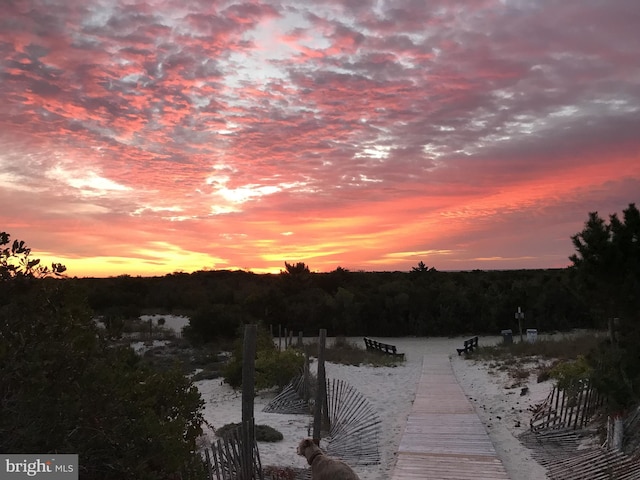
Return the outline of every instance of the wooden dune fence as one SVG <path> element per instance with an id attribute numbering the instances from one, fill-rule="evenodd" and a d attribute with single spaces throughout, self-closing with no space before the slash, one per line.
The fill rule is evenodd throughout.
<path id="1" fill-rule="evenodd" d="M 296 414 L 311 414 L 309 402 L 311 388 L 308 379 L 305 375 L 301 375 L 294 378 L 289 384 L 284 387 L 282 391 L 263 408 L 263 411 L 269 413 Z"/>
<path id="2" fill-rule="evenodd" d="M 640 451 L 632 455 L 627 455 L 622 452 L 599 447 L 581 448 L 581 444 L 584 439 L 591 436 L 588 432 L 570 429 L 555 429 L 546 431 L 537 432 L 529 431 L 519 437 L 520 441 L 526 446 L 532 450 L 532 455 L 537 462 L 547 469 L 547 478 L 554 480 L 640 480 Z"/>
<path id="3" fill-rule="evenodd" d="M 537 407 L 530 421 L 531 430 L 536 431 L 551 429 L 576 429 L 585 427 L 596 412 L 604 404 L 604 397 L 597 393 L 588 381 L 584 381 L 565 389 L 555 386 L 545 401 Z"/>
<path id="4" fill-rule="evenodd" d="M 211 447 L 211 454 L 205 449 L 205 457 L 208 473 L 208 479 L 213 480 L 250 480 L 255 479 L 264 480 L 264 475 L 262 469 L 257 443 L 255 441 L 252 450 L 251 458 L 246 458 L 243 448 L 243 428 L 255 428 L 253 422 L 249 422 L 240 426 L 234 430 L 223 440 L 216 441 Z M 246 473 L 242 473 L 249 471 L 248 478 Z"/>
<path id="5" fill-rule="evenodd" d="M 376 464 L 380 462 L 379 442 L 381 421 L 378 415 L 364 396 L 345 381 L 333 379 L 326 379 L 328 429 L 326 441 L 327 453 L 355 465 L 365 465 Z M 308 402 L 310 386 L 302 375 L 293 379 L 262 411 L 273 413 L 300 414 L 312 414 L 312 409 Z"/>
<path id="6" fill-rule="evenodd" d="M 380 463 L 379 441 L 381 421 L 375 411 L 365 397 L 349 384 L 341 380 L 327 380 L 327 407 L 330 426 L 326 449 L 328 454 L 342 459 L 353 465 L 368 465 Z"/>
<path id="7" fill-rule="evenodd" d="M 530 422 L 531 430 L 520 437 L 520 441 L 533 451 L 534 458 L 547 469 L 548 478 L 554 480 L 640 480 L 640 453 L 636 452 L 632 455 L 627 455 L 620 451 L 601 447 L 581 448 L 582 440 L 592 435 L 585 427 L 604 403 L 604 398 L 586 381 L 567 389 L 554 388 L 545 401 L 537 408 Z"/>
<path id="8" fill-rule="evenodd" d="M 640 480 L 640 456 L 633 457 L 617 451 L 598 448 L 580 452 L 576 452 L 574 456 L 562 460 L 546 466 L 548 471 L 549 478 L 556 480 Z"/>

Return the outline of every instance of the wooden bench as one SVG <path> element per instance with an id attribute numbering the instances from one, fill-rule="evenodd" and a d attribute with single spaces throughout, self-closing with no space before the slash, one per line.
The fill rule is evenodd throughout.
<path id="1" fill-rule="evenodd" d="M 472 353 L 478 346 L 478 338 L 477 336 L 470 339 L 464 341 L 464 347 L 462 348 L 458 348 L 456 349 L 459 356 L 463 353 L 467 354 L 468 353 Z"/>
<path id="2" fill-rule="evenodd" d="M 374 351 L 397 357 L 404 358 L 404 353 L 398 353 L 396 346 L 379 342 L 365 337 L 364 340 L 367 351 Z"/>

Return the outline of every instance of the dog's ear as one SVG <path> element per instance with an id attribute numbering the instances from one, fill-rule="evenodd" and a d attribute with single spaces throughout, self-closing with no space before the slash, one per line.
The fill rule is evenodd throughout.
<path id="1" fill-rule="evenodd" d="M 306 438 L 308 439 L 303 440 L 302 445 L 305 449 L 310 447 L 314 445 L 314 443 L 312 439 Z"/>

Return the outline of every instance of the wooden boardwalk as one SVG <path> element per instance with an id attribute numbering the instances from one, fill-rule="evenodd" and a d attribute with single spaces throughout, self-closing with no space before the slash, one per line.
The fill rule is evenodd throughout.
<path id="1" fill-rule="evenodd" d="M 416 392 L 416 397 L 403 434 L 398 451 L 397 461 L 391 480 L 410 480 L 414 479 L 427 480 L 510 480 L 483 425 L 456 379 L 447 354 L 446 353 L 424 355 L 421 379 Z"/>

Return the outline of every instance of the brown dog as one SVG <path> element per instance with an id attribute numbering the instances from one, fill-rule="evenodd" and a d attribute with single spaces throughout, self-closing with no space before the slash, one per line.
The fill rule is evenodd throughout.
<path id="1" fill-rule="evenodd" d="M 316 445 L 312 439 L 305 439 L 300 442 L 297 451 L 298 454 L 305 457 L 309 465 L 311 466 L 312 480 L 360 480 L 357 475 L 348 465 L 341 461 L 329 457 L 324 454 L 320 448 Z"/>

